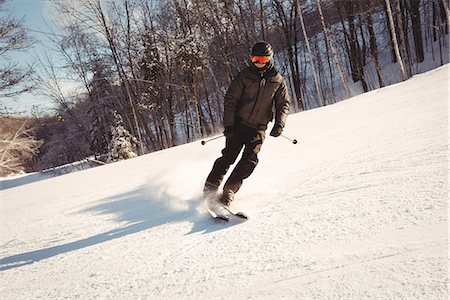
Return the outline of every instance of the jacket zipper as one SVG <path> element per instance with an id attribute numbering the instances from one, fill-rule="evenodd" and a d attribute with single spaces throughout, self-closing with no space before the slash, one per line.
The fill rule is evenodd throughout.
<path id="1" fill-rule="evenodd" d="M 265 77 L 264 79 L 263 74 L 261 74 L 258 91 L 256 99 L 251 111 L 249 120 L 252 121 L 253 121 L 254 117 L 254 114 L 256 106 L 259 103 L 261 91 L 265 84 Z"/>

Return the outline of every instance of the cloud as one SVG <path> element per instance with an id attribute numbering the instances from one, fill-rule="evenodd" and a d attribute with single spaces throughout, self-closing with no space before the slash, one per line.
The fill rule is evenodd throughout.
<path id="1" fill-rule="evenodd" d="M 61 80 L 60 82 L 60 86 L 63 93 L 63 94 L 68 95 L 74 94 L 75 93 L 77 94 L 81 91 L 79 90 L 84 88 L 84 87 L 80 82 L 72 80 Z"/>

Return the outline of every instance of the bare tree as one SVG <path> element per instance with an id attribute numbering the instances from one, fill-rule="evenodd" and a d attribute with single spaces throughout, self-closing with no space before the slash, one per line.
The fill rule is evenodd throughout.
<path id="1" fill-rule="evenodd" d="M 24 51 L 30 48 L 32 44 L 32 40 L 28 37 L 27 30 L 23 25 L 23 20 L 18 20 L 7 14 L 2 15 L 0 18 L 0 97 L 12 97 L 32 90 L 33 86 L 29 80 L 33 71 L 31 66 L 22 66 L 17 62 L 12 61 L 9 56 L 13 51 Z M 0 11 L 2 8 L 6 0 L 0 0 Z"/>
<path id="2" fill-rule="evenodd" d="M 264 22 L 265 18 L 264 13 L 264 9 L 263 0 L 260 0 L 259 6 L 260 8 L 260 20 L 261 34 L 262 40 L 266 40 L 266 33 Z"/>
<path id="3" fill-rule="evenodd" d="M 139 138 L 140 154 L 145 154 L 138 118 L 137 116 L 135 103 L 131 86 L 130 81 L 124 68 L 124 63 L 121 61 L 117 44 L 117 36 L 115 35 L 118 29 L 111 24 L 109 24 L 103 8 L 101 4 L 100 0 L 98 0 L 93 3 L 89 3 L 90 7 L 99 19 L 100 25 L 102 29 L 104 35 L 108 42 L 113 59 L 123 86 L 126 93 L 125 93 L 130 105 L 135 127 L 135 131 Z M 128 1 L 125 0 L 125 5 L 128 5 Z"/>
<path id="4" fill-rule="evenodd" d="M 411 14 L 410 12 L 411 17 L 413 32 L 414 43 L 415 47 L 416 59 L 418 63 L 420 63 L 424 61 L 423 41 L 421 24 L 420 9 L 420 0 L 410 0 L 409 3 L 410 1 Z"/>
<path id="5" fill-rule="evenodd" d="M 366 19 L 367 19 L 370 44 L 370 51 L 371 55 L 375 62 L 375 66 L 379 84 L 379 87 L 384 87 L 384 81 L 382 75 L 382 70 L 379 58 L 379 54 L 378 49 L 377 40 L 373 24 L 372 15 L 371 3 L 370 0 L 366 0 L 365 5 L 366 3 L 365 9 L 366 7 Z"/>
<path id="6" fill-rule="evenodd" d="M 297 6 L 298 14 L 303 35 L 307 49 L 308 53 L 308 57 L 311 68 L 313 75 L 314 83 L 317 95 L 317 98 L 318 104 L 323 103 L 321 100 L 320 90 L 318 78 L 315 65 L 314 57 L 310 46 L 309 39 L 307 34 L 302 12 L 300 4 L 300 0 L 295 0 L 295 5 Z"/>
<path id="7" fill-rule="evenodd" d="M 324 15 L 322 9 L 322 7 L 320 1 L 322 0 L 316 0 L 316 2 L 322 25 L 323 31 L 326 41 L 328 41 L 333 59 L 335 63 L 340 77 L 347 97 L 350 97 L 351 95 L 347 78 L 341 61 L 339 58 L 332 38 L 325 23 Z"/>
<path id="8" fill-rule="evenodd" d="M 401 72 L 403 80 L 405 80 L 408 78 L 405 70 L 402 58 L 400 54 L 399 46 L 396 35 L 394 22 L 391 8 L 390 4 L 390 0 L 385 0 L 386 4 L 386 10 L 391 31 L 392 44 L 394 48 L 396 58 L 400 65 Z"/>
<path id="9" fill-rule="evenodd" d="M 277 13 L 279 23 L 284 35 L 285 46 L 282 48 L 286 49 L 290 72 L 291 72 L 292 80 L 294 91 L 293 95 L 294 95 L 295 102 L 301 111 L 305 109 L 305 106 L 302 99 L 302 79 L 300 75 L 299 55 L 297 35 L 297 20 L 298 6 L 293 6 L 289 2 L 287 6 L 284 1 L 278 0 L 273 0 L 273 6 Z"/>
<path id="10" fill-rule="evenodd" d="M 394 9 L 396 14 L 397 26 L 396 28 L 398 32 L 398 36 L 400 37 L 400 43 L 403 60 L 404 66 L 406 73 L 407 78 L 411 77 L 411 67 L 408 48 L 409 48 L 409 45 L 407 41 L 406 30 L 405 32 L 404 22 L 402 16 L 400 4 L 400 0 L 393 0 L 394 2 Z"/>
<path id="11" fill-rule="evenodd" d="M 447 1 L 448 0 L 441 0 L 442 4 L 444 8 L 447 20 L 446 23 L 447 21 L 447 26 L 450 26 L 450 12 L 449 5 Z"/>
<path id="12" fill-rule="evenodd" d="M 43 142 L 36 140 L 33 134 L 33 127 L 27 127 L 28 123 L 28 120 L 17 120 L 4 116 L 0 116 L 0 122 L 2 123 L 2 127 L 0 127 L 0 176 L 6 176 L 10 174 L 18 173 L 24 170 L 24 163 L 35 155 Z"/>
<path id="13" fill-rule="evenodd" d="M 358 27 L 361 28 L 362 24 L 357 25 L 359 12 L 357 11 L 360 6 L 354 1 L 346 1 L 342 3 L 334 2 L 334 3 L 340 16 L 342 26 L 345 38 L 347 53 L 349 60 L 351 73 L 353 81 L 356 82 L 360 81 L 365 92 L 369 91 L 364 72 L 365 61 L 366 62 L 364 54 L 365 46 L 364 48 L 364 35 L 362 34 L 358 37 Z M 344 21 L 347 18 L 348 30 Z M 363 48 L 360 44 L 361 40 L 363 43 Z"/>

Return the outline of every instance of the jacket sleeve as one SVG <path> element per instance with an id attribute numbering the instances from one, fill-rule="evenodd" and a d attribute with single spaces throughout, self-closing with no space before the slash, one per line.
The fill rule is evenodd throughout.
<path id="1" fill-rule="evenodd" d="M 279 87 L 275 93 L 274 98 L 276 112 L 275 119 L 275 125 L 280 125 L 283 129 L 286 124 L 287 117 L 289 113 L 290 105 L 290 98 L 285 80 L 283 79 Z"/>
<path id="2" fill-rule="evenodd" d="M 227 92 L 225 96 L 224 105 L 224 114 L 223 123 L 224 127 L 233 126 L 235 123 L 237 107 L 242 94 L 243 86 L 243 82 L 239 73 L 231 83 Z"/>

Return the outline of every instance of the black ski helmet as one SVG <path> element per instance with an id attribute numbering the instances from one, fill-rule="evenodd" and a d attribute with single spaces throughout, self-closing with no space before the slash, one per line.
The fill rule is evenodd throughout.
<path id="1" fill-rule="evenodd" d="M 254 44 L 251 50 L 251 55 L 254 56 L 271 56 L 273 55 L 273 51 L 272 47 L 269 43 L 262 41 Z"/>

